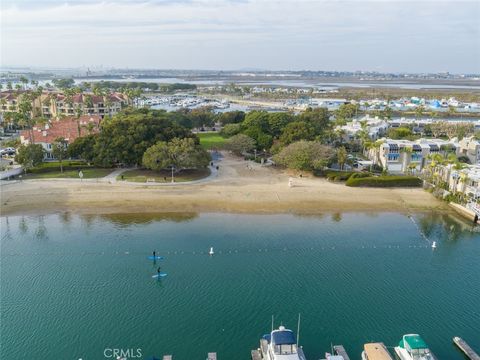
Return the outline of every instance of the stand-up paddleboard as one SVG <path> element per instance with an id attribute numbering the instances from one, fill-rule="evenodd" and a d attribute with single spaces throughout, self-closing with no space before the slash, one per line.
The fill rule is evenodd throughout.
<path id="1" fill-rule="evenodd" d="M 161 260 L 165 258 L 161 256 L 151 256 L 153 255 L 147 257 L 149 258 L 147 259 L 152 260 Z"/>
<path id="2" fill-rule="evenodd" d="M 167 275 L 167 273 L 159 273 L 161 274 L 156 274 L 151 277 L 153 278 L 157 278 L 166 277 Z"/>

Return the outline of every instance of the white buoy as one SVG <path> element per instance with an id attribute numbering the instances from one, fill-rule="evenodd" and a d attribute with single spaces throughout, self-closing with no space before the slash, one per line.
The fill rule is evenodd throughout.
<path id="1" fill-rule="evenodd" d="M 432 246 L 432 249 L 436 249 L 436 241 L 433 241 L 431 248 Z"/>
<path id="2" fill-rule="evenodd" d="M 215 254 L 214 253 L 213 247 L 211 247 L 209 252 L 209 256 L 210 254 L 211 256 Z"/>

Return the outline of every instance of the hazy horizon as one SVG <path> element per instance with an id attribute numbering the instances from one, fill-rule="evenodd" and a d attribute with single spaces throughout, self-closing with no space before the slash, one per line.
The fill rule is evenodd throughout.
<path id="1" fill-rule="evenodd" d="M 154 0 L 147 1 L 119 0 L 102 1 L 88 0 L 67 1 L 57 0 L 3 0 L 1 8 L 2 67 L 39 67 L 62 68 L 97 67 L 102 64 L 106 68 L 235 71 L 298 71 L 305 70 L 385 72 L 398 73 L 437 73 L 442 72 L 474 74 L 480 73 L 480 1 L 369 1 L 299 0 L 295 1 L 251 0 Z"/>

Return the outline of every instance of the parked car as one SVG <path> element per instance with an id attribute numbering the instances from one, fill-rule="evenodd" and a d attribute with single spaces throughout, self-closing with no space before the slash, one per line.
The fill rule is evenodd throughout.
<path id="1" fill-rule="evenodd" d="M 12 156 L 16 154 L 16 152 L 15 148 L 9 147 L 7 148 L 1 149 L 0 151 L 0 155 L 7 155 Z"/>

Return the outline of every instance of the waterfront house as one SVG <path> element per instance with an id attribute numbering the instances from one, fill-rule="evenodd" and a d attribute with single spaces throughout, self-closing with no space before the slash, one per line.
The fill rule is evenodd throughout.
<path id="1" fill-rule="evenodd" d="M 35 126 L 30 130 L 24 130 L 20 132 L 20 140 L 23 145 L 26 145 L 32 143 L 41 144 L 45 152 L 45 160 L 50 160 L 54 159 L 52 152 L 52 143 L 54 143 L 57 138 L 64 138 L 68 143 L 72 143 L 77 138 L 93 133 L 97 133 L 99 130 L 99 125 L 101 121 L 101 117 L 97 115 L 77 117 L 68 117 L 61 120 L 52 120 L 41 126 Z"/>

